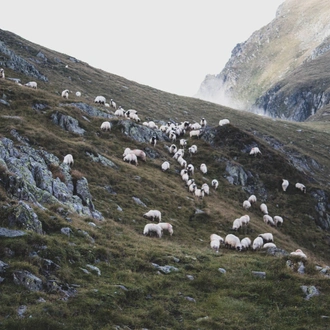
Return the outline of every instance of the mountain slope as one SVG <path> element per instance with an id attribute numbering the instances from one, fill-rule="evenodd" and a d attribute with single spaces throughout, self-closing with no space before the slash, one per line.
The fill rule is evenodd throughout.
<path id="1" fill-rule="evenodd" d="M 330 12 L 327 1 L 311 0 L 305 1 L 298 6 L 295 0 L 286 0 L 278 9 L 274 20 L 258 31 L 254 32 L 248 40 L 236 46 L 232 52 L 232 56 L 221 73 L 215 76 L 207 75 L 196 96 L 200 98 L 241 109 L 269 115 L 273 117 L 299 121 L 303 121 L 330 103 L 328 94 L 329 82 L 327 78 L 330 26 L 327 18 Z M 312 72 L 312 76 L 305 73 Z"/>
<path id="2" fill-rule="evenodd" d="M 227 328 L 231 329 L 284 328 L 297 329 L 312 325 L 316 329 L 326 328 L 330 293 L 326 267 L 329 263 L 329 152 L 328 139 L 329 127 L 326 123 L 312 122 L 302 124 L 275 120 L 191 98 L 181 97 L 141 85 L 92 67 L 81 61 L 34 44 L 8 32 L 0 31 L 1 46 L 12 52 L 0 52 L 1 64 L 6 70 L 6 80 L 0 80 L 0 186 L 1 242 L 0 248 L 1 304 L 0 323 L 6 329 L 96 329 L 126 329 L 130 328 L 169 329 Z M 96 94 L 112 98 L 122 107 L 137 109 L 142 122 L 152 120 L 158 124 L 188 120 L 193 122 L 205 117 L 209 123 L 200 139 L 192 139 L 187 132 L 183 137 L 198 147 L 198 153 L 183 156 L 196 167 L 194 178 L 198 186 L 217 177 L 220 187 L 200 200 L 189 193 L 179 174 L 181 168 L 164 146 L 172 143 L 162 132 L 114 115 L 114 109 L 93 103 Z M 276 258 L 263 251 L 236 251 L 221 247 L 218 254 L 209 247 L 209 237 L 212 232 L 224 236 L 234 232 L 240 239 L 248 235 L 253 239 L 263 232 L 272 232 L 278 249 Z M 142 215 L 150 209 L 161 209 L 162 220 L 174 224 L 173 237 L 165 233 L 161 239 L 142 236 L 144 225 L 149 222 Z M 122 155 L 126 147 L 144 149 L 148 160 L 136 166 L 123 162 Z M 285 223 L 279 229 L 265 224 L 258 206 L 263 202 L 267 203 L 270 215 L 282 215 Z M 308 255 L 303 275 L 296 272 L 297 260 L 286 255 L 299 247 Z M 231 230 L 233 220 L 246 213 L 251 217 L 249 226 L 236 232 Z M 305 300 L 301 285 L 314 285 L 321 292 L 320 296 Z M 242 203 L 252 192 L 259 200 L 247 211 L 242 208 Z M 33 80 L 39 82 L 37 91 L 18 84 L 9 78 L 17 78 L 23 83 Z M 62 164 L 63 157 L 69 153 L 74 156 L 73 167 Z M 22 236 L 13 237 L 3 236 L 4 229 L 23 232 Z M 249 156 L 250 147 L 258 145 L 263 155 Z M 104 120 L 111 121 L 111 132 L 103 131 L 99 128 Z M 171 169 L 164 173 L 159 167 L 165 159 L 171 162 Z M 296 189 L 293 184 L 299 181 L 307 186 L 306 194 Z M 286 194 L 282 191 L 281 184 L 284 177 L 291 182 Z M 160 138 L 154 148 L 150 145 L 149 138 L 155 134 Z M 71 92 L 68 100 L 61 98 L 60 93 L 67 87 Z M 202 175 L 198 166 L 204 162 L 208 167 L 208 174 Z M 255 277 L 253 271 L 266 272 L 266 279 Z M 220 127 L 218 121 L 227 117 L 231 124 Z M 74 96 L 77 89 L 83 93 L 81 97 Z M 320 266 L 325 275 L 316 270 L 315 265 Z M 287 267 L 290 259 L 293 269 Z"/>

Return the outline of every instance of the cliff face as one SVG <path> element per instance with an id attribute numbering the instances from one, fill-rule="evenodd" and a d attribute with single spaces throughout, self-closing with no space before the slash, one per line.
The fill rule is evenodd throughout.
<path id="1" fill-rule="evenodd" d="M 231 57 L 222 71 L 217 75 L 207 75 L 195 97 L 240 109 L 269 115 L 275 117 L 303 121 L 327 105 L 329 101 L 327 91 L 329 84 L 327 77 L 327 59 L 330 47 L 330 23 L 328 19 L 330 9 L 326 1 L 310 0 L 305 1 L 297 6 L 297 2 L 293 0 L 286 0 L 277 10 L 276 18 L 266 26 L 252 34 L 248 40 L 238 45 L 233 49 Z"/>

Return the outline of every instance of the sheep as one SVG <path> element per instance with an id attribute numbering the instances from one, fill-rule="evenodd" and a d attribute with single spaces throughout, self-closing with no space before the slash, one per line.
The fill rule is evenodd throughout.
<path id="1" fill-rule="evenodd" d="M 178 149 L 175 144 L 172 144 L 169 148 L 170 153 L 173 154 L 177 154 L 175 153 L 179 150 Z"/>
<path id="2" fill-rule="evenodd" d="M 104 107 L 110 107 L 110 104 L 108 103 L 103 104 L 106 106 Z"/>
<path id="3" fill-rule="evenodd" d="M 273 235 L 272 233 L 262 233 L 264 234 L 259 234 L 258 237 L 261 237 L 263 241 L 263 243 L 274 242 Z"/>
<path id="4" fill-rule="evenodd" d="M 182 146 L 184 148 L 187 144 L 187 140 L 185 139 L 180 139 L 179 144 L 180 142 L 180 146 Z"/>
<path id="5" fill-rule="evenodd" d="M 186 185 L 189 179 L 189 176 L 187 172 L 181 175 L 183 181 L 187 182 L 186 183 Z"/>
<path id="6" fill-rule="evenodd" d="M 210 237 L 210 241 L 215 240 L 216 240 L 216 239 L 220 241 L 220 243 L 223 243 L 223 245 L 225 241 L 224 240 L 222 237 L 216 234 L 211 234 Z"/>
<path id="7" fill-rule="evenodd" d="M 204 119 L 206 118 L 202 118 L 200 122 L 201 127 L 206 127 L 207 123 L 208 122 Z"/>
<path id="8" fill-rule="evenodd" d="M 37 83 L 33 81 L 29 82 L 24 85 L 31 88 L 37 89 Z"/>
<path id="9" fill-rule="evenodd" d="M 208 195 L 210 194 L 209 185 L 207 183 L 203 183 L 202 186 L 203 189 L 205 194 Z"/>
<path id="10" fill-rule="evenodd" d="M 272 248 L 276 248 L 276 245 L 273 243 L 265 243 L 262 247 L 263 249 Z"/>
<path id="11" fill-rule="evenodd" d="M 270 226 L 275 226 L 275 223 L 272 217 L 267 214 L 266 213 L 263 217 L 263 221 L 267 224 L 272 225 Z"/>
<path id="12" fill-rule="evenodd" d="M 247 226 L 249 224 L 250 220 L 250 216 L 248 215 L 244 215 L 239 218 L 241 222 L 241 224 Z"/>
<path id="13" fill-rule="evenodd" d="M 155 232 L 158 237 L 161 238 L 162 236 L 162 227 L 157 224 L 149 223 L 151 224 L 146 224 L 143 231 L 143 235 L 149 235 L 153 232 Z"/>
<path id="14" fill-rule="evenodd" d="M 194 166 L 192 164 L 188 164 L 190 165 L 187 165 L 187 170 L 189 175 L 193 176 L 194 174 Z"/>
<path id="15" fill-rule="evenodd" d="M 64 157 L 63 163 L 65 164 L 68 164 L 70 166 L 74 164 L 74 162 L 72 154 L 68 154 L 65 156 Z"/>
<path id="16" fill-rule="evenodd" d="M 127 154 L 123 157 L 123 159 L 124 161 L 130 163 L 130 164 L 133 163 L 137 166 L 138 166 L 137 156 L 133 153 L 129 153 Z"/>
<path id="17" fill-rule="evenodd" d="M 171 236 L 173 235 L 173 227 L 170 223 L 164 222 L 159 222 L 158 225 L 162 228 L 163 232 L 164 230 L 168 231 Z"/>
<path id="18" fill-rule="evenodd" d="M 220 245 L 220 241 L 217 239 L 213 239 L 215 240 L 211 240 L 210 242 L 210 246 L 217 254 L 219 251 Z"/>
<path id="19" fill-rule="evenodd" d="M 199 130 L 203 127 L 198 123 L 192 123 L 194 124 L 190 124 L 189 126 L 191 130 Z"/>
<path id="20" fill-rule="evenodd" d="M 100 125 L 101 130 L 110 131 L 111 129 L 111 123 L 108 121 L 104 121 L 101 125 L 101 127 Z"/>
<path id="21" fill-rule="evenodd" d="M 262 237 L 258 237 L 254 239 L 252 246 L 252 248 L 254 251 L 259 250 L 261 249 L 264 243 Z"/>
<path id="22" fill-rule="evenodd" d="M 205 195 L 204 190 L 203 188 L 197 189 L 199 188 L 195 187 L 194 194 L 195 196 L 202 199 Z"/>
<path id="23" fill-rule="evenodd" d="M 125 111 L 120 105 L 116 111 L 115 111 L 114 115 L 117 116 L 121 117 L 125 117 Z"/>
<path id="24" fill-rule="evenodd" d="M 219 121 L 219 126 L 223 126 L 230 123 L 231 122 L 227 119 L 223 119 Z"/>
<path id="25" fill-rule="evenodd" d="M 64 98 L 68 99 L 69 95 L 69 91 L 70 90 L 66 89 L 62 91 L 61 96 Z"/>
<path id="26" fill-rule="evenodd" d="M 252 149 L 251 147 L 250 155 L 255 155 L 255 156 L 260 153 L 261 155 L 261 152 L 259 148 L 257 147 L 253 147 Z"/>
<path id="27" fill-rule="evenodd" d="M 178 159 L 181 155 L 182 158 L 184 155 L 184 149 L 178 149 L 175 153 L 173 157 L 174 159 Z"/>
<path id="28" fill-rule="evenodd" d="M 123 157 L 127 155 L 128 153 L 132 153 L 136 155 L 139 158 L 144 161 L 146 161 L 146 153 L 140 149 L 134 149 L 126 148 L 124 152 Z"/>
<path id="29" fill-rule="evenodd" d="M 161 167 L 162 171 L 166 171 L 166 170 L 170 169 L 170 163 L 167 161 L 166 161 L 162 163 Z"/>
<path id="30" fill-rule="evenodd" d="M 233 221 L 232 230 L 236 231 L 240 229 L 242 225 L 240 218 L 238 218 Z"/>
<path id="31" fill-rule="evenodd" d="M 285 192 L 287 189 L 289 185 L 289 181 L 285 179 L 282 179 L 283 183 L 282 181 L 282 190 Z"/>
<path id="32" fill-rule="evenodd" d="M 200 166 L 200 169 L 203 174 L 206 174 L 207 172 L 207 168 L 206 164 L 202 163 Z"/>
<path id="33" fill-rule="evenodd" d="M 267 214 L 268 214 L 268 209 L 266 204 L 264 203 L 263 202 L 260 206 L 260 209 L 262 213 Z"/>
<path id="34" fill-rule="evenodd" d="M 177 160 L 181 167 L 186 168 L 187 166 L 187 164 L 186 160 L 183 159 L 182 156 L 179 156 Z"/>
<path id="35" fill-rule="evenodd" d="M 160 223 L 161 221 L 161 212 L 158 210 L 150 210 L 142 216 L 145 218 L 150 219 L 153 221 L 155 221 L 157 218 Z"/>
<path id="36" fill-rule="evenodd" d="M 195 180 L 194 179 L 190 179 L 187 181 L 187 185 L 189 189 L 189 186 L 193 184 L 194 182 L 195 184 Z"/>
<path id="37" fill-rule="evenodd" d="M 248 250 L 250 248 L 251 244 L 251 239 L 248 237 L 246 237 L 242 239 L 241 242 L 242 250 Z"/>
<path id="38" fill-rule="evenodd" d="M 94 103 L 97 103 L 105 105 L 106 101 L 106 98 L 103 96 L 98 96 L 94 99 Z"/>
<path id="39" fill-rule="evenodd" d="M 304 252 L 300 249 L 298 249 L 295 251 L 290 253 L 290 255 L 299 257 L 303 259 L 306 259 L 307 261 L 307 257 L 305 253 L 302 253 Z"/>
<path id="40" fill-rule="evenodd" d="M 81 97 L 81 92 L 79 91 L 77 91 L 76 94 L 77 97 Z"/>
<path id="41" fill-rule="evenodd" d="M 213 189 L 217 189 L 219 184 L 218 180 L 214 179 L 213 179 L 211 183 L 211 186 L 215 188 Z"/>
<path id="42" fill-rule="evenodd" d="M 201 131 L 200 129 L 198 130 L 194 130 L 190 131 L 189 136 L 191 137 L 189 138 L 195 137 L 199 138 L 200 134 L 201 136 Z"/>
<path id="43" fill-rule="evenodd" d="M 194 155 L 197 151 L 197 146 L 195 145 L 190 145 L 192 146 L 188 148 L 188 150 L 190 154 L 191 157 L 193 153 Z"/>
<path id="44" fill-rule="evenodd" d="M 151 144 L 155 147 L 157 143 L 158 137 L 156 136 L 152 136 L 150 139 L 150 144 Z"/>
<path id="45" fill-rule="evenodd" d="M 173 131 L 171 131 L 168 136 L 169 136 L 169 139 L 173 142 L 177 141 L 176 140 L 176 133 Z"/>
<path id="46" fill-rule="evenodd" d="M 132 118 L 130 117 L 134 114 L 137 114 L 137 110 L 131 109 L 130 109 L 125 112 L 125 116 L 128 118 Z"/>
<path id="47" fill-rule="evenodd" d="M 247 200 L 243 201 L 243 204 L 242 205 L 245 210 L 249 209 L 251 207 L 251 203 Z"/>
<path id="48" fill-rule="evenodd" d="M 283 218 L 280 216 L 274 216 L 273 219 L 276 227 L 283 224 Z"/>
<path id="49" fill-rule="evenodd" d="M 257 200 L 256 196 L 254 195 L 250 195 L 248 199 L 248 200 L 251 204 L 256 202 Z"/>
<path id="50" fill-rule="evenodd" d="M 140 122 L 141 120 L 137 114 L 131 114 L 129 118 L 135 120 L 136 122 Z"/>
<path id="51" fill-rule="evenodd" d="M 296 183 L 295 186 L 296 188 L 301 190 L 303 193 L 306 193 L 306 189 L 305 185 L 304 185 L 301 183 Z"/>
<path id="52" fill-rule="evenodd" d="M 232 234 L 228 234 L 225 238 L 225 245 L 227 248 L 231 248 L 235 249 L 239 251 L 241 251 L 242 248 L 240 240 L 238 237 Z"/>
<path id="53" fill-rule="evenodd" d="M 152 129 L 158 129 L 158 127 L 155 123 L 154 121 L 149 121 L 147 126 Z"/>
<path id="54" fill-rule="evenodd" d="M 0 78 L 5 79 L 5 73 L 3 68 L 0 68 Z"/>
<path id="55" fill-rule="evenodd" d="M 110 106 L 116 110 L 117 108 L 116 102 L 112 99 L 110 101 Z"/>
<path id="56" fill-rule="evenodd" d="M 196 191 L 197 185 L 194 183 L 192 183 L 192 184 L 188 186 L 188 188 L 189 192 L 194 193 L 195 189 Z"/>

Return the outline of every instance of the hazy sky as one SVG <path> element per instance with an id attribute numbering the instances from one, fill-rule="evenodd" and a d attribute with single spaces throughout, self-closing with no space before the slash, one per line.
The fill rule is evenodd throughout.
<path id="1" fill-rule="evenodd" d="M 55 1 L 35 0 L 18 0 L 16 1 L 6 1 L 2 6 L 1 29 L 10 31 L 32 42 L 71 56 L 87 63 L 92 66 L 143 84 L 165 91 L 181 95 L 190 96 L 194 95 L 207 74 L 219 74 L 224 67 L 237 43 L 243 42 L 249 38 L 253 32 L 266 25 L 275 18 L 277 8 L 285 0 L 108 0 L 81 1 L 73 0 L 59 0 Z"/>

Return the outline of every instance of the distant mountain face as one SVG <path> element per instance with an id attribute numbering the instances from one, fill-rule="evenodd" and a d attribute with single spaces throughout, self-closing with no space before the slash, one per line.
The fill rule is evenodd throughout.
<path id="1" fill-rule="evenodd" d="M 248 40 L 238 45 L 233 49 L 231 57 L 222 71 L 217 75 L 207 75 L 195 97 L 239 109 L 267 115 L 277 118 L 299 121 L 311 120 L 327 109 L 330 101 L 330 22 L 329 18 L 330 8 L 328 1 L 324 0 L 286 0 L 278 9 L 274 20 L 258 31 L 254 32 Z M 327 111 L 324 116 L 327 120 Z"/>

